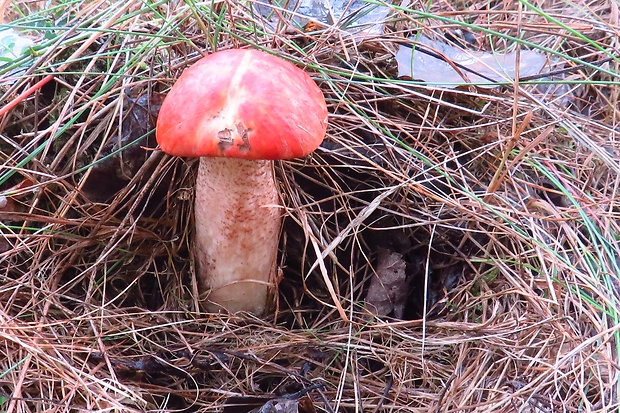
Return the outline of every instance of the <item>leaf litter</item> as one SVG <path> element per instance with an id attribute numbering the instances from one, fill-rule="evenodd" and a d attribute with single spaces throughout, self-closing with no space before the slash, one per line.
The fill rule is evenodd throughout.
<path id="1" fill-rule="evenodd" d="M 481 14 L 450 7 L 453 19 L 447 22 L 445 4 L 392 7 L 380 34 L 363 39 L 342 35 L 330 22 L 279 33 L 268 30 L 277 13 L 267 22 L 253 8 L 266 2 L 219 2 L 206 6 L 168 3 L 155 11 L 133 1 L 107 8 L 87 3 L 62 11 L 90 39 L 62 37 L 34 60 L 32 75 L 21 78 L 5 93 L 1 124 L 2 195 L 19 203 L 20 211 L 0 211 L 2 234 L 10 248 L 0 253 L 0 393 L 5 411 L 213 411 L 236 399 L 263 398 L 245 409 L 302 411 L 299 404 L 281 397 L 321 384 L 306 396 L 315 411 L 558 411 L 571 410 L 608 411 L 618 405 L 615 321 L 617 310 L 616 176 L 611 154 L 617 153 L 617 92 L 612 71 L 587 64 L 601 61 L 600 50 L 578 36 L 550 33 L 537 29 L 551 20 L 530 10 L 524 34 L 528 41 L 580 59 L 584 66 L 571 73 L 573 98 L 561 109 L 532 98 L 527 87 L 437 89 L 423 82 L 398 78 L 397 50 L 421 26 L 431 32 L 459 27 L 460 18 L 501 32 L 505 37 L 485 36 L 483 50 L 509 50 L 520 23 L 518 10 L 494 10 L 492 5 L 480 5 Z M 282 277 L 278 311 L 271 320 L 199 314 L 192 267 L 191 191 L 195 178 L 195 161 L 161 156 L 147 140 L 157 108 L 157 93 L 165 93 L 179 73 L 205 51 L 230 47 L 266 47 L 305 68 L 318 80 L 330 104 L 330 136 L 317 153 L 308 159 L 279 163 L 276 168 L 287 213 L 280 250 Z M 613 49 L 602 7 L 574 12 L 569 4 L 557 3 L 563 23 Z M 30 4 L 17 2 L 20 16 L 36 15 Z M 47 74 L 67 56 L 74 57 L 51 77 Z M 404 304 L 402 294 L 387 289 L 411 289 Z M 425 7 L 440 20 L 419 14 Z M 106 194 L 95 201 L 97 188 Z M 32 27 L 28 18 L 17 23 Z"/>

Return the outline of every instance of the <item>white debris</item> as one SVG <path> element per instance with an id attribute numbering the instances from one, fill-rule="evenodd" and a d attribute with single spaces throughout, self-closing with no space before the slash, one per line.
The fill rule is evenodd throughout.
<path id="1" fill-rule="evenodd" d="M 0 85 L 5 84 L 12 84 L 15 77 L 26 70 L 22 67 L 8 69 L 6 74 L 3 66 L 10 66 L 16 60 L 23 56 L 30 48 L 34 46 L 34 42 L 30 39 L 21 35 L 15 30 L 11 28 L 6 28 L 4 29 L 0 29 Z"/>
<path id="2" fill-rule="evenodd" d="M 517 72 L 517 52 L 495 53 L 468 50 L 446 42 L 432 39 L 423 35 L 412 38 L 416 44 L 412 46 L 400 46 L 396 56 L 399 77 L 405 76 L 424 81 L 430 86 L 435 87 L 455 88 L 460 85 L 471 83 L 481 86 L 494 87 L 497 83 L 513 82 Z M 545 56 L 537 52 L 529 50 L 522 50 L 518 58 L 519 77 L 523 78 L 541 73 L 547 61 Z"/>
<path id="3" fill-rule="evenodd" d="M 308 22 L 313 21 L 328 27 L 334 27 L 351 34 L 376 35 L 383 33 L 385 20 L 389 13 L 390 7 L 372 2 L 361 0 L 293 0 L 282 2 L 263 0 L 254 3 L 254 10 L 269 21 L 272 30 L 284 20 L 298 28 L 304 27 Z M 282 7 L 277 4 L 284 4 Z"/>

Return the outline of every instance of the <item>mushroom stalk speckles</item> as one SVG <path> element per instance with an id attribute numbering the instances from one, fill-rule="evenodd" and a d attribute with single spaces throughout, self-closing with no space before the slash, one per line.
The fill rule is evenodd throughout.
<path id="1" fill-rule="evenodd" d="M 229 312 L 250 311 L 256 314 L 262 314 L 270 308 L 275 289 L 276 263 L 282 210 L 279 206 L 279 197 L 273 175 L 273 162 L 225 158 L 200 158 L 197 181 L 203 183 L 196 188 L 195 209 L 196 233 L 195 247 L 199 281 L 203 290 L 208 292 L 206 310 L 211 311 L 225 310 Z M 231 187 L 239 188 L 230 192 Z"/>

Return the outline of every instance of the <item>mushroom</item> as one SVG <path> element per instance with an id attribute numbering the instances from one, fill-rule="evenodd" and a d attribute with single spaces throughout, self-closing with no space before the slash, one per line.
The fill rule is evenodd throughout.
<path id="1" fill-rule="evenodd" d="M 201 59 L 184 71 L 165 98 L 157 118 L 156 137 L 161 149 L 172 156 L 200 157 L 195 196 L 195 236 L 194 249 L 200 293 L 206 293 L 206 311 L 251 312 L 260 316 L 270 309 L 276 289 L 277 255 L 283 210 L 274 176 L 273 161 L 303 157 L 315 150 L 323 140 L 327 125 L 327 108 L 322 92 L 308 74 L 291 63 L 268 53 L 249 49 L 232 49 L 214 53 Z"/>

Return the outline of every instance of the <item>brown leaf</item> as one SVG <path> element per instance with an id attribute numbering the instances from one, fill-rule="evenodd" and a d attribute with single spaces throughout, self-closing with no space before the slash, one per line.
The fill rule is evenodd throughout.
<path id="1" fill-rule="evenodd" d="M 299 413 L 316 413 L 316 409 L 315 409 L 313 401 L 307 396 L 305 396 L 299 399 Z"/>
<path id="2" fill-rule="evenodd" d="M 16 200 L 24 195 L 24 193 L 19 193 L 20 190 L 23 190 L 35 184 L 33 181 L 27 178 L 10 188 L 4 191 L 0 191 L 0 212 L 6 212 L 10 213 L 17 212 L 22 212 L 24 208 L 20 206 L 19 202 Z M 19 192 L 16 195 L 15 192 Z"/>
<path id="3" fill-rule="evenodd" d="M 405 306 L 409 293 L 409 281 L 406 276 L 406 263 L 401 254 L 384 249 L 380 249 L 378 253 L 378 260 L 376 268 L 376 272 L 370 283 L 365 301 L 368 306 L 369 310 L 378 316 L 388 316 L 391 312 L 395 318 L 403 318 Z"/>

